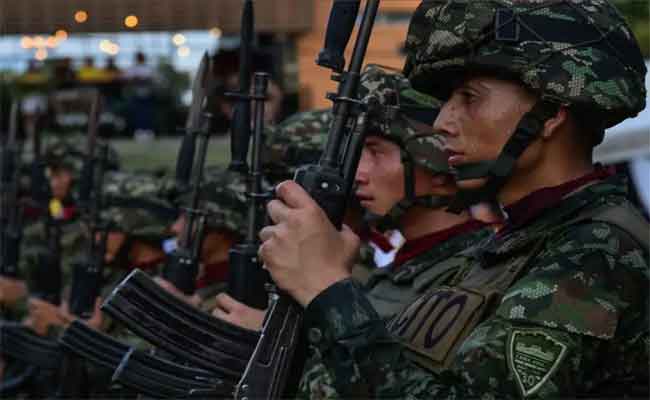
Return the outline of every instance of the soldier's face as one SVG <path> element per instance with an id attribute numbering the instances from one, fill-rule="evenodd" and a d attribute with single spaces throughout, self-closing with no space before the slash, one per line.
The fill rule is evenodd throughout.
<path id="1" fill-rule="evenodd" d="M 66 198 L 70 192 L 73 180 L 73 176 L 68 170 L 61 168 L 55 168 L 48 171 L 51 189 L 53 198 L 57 199 L 62 200 Z"/>
<path id="2" fill-rule="evenodd" d="M 371 136 L 366 139 L 355 178 L 357 187 L 356 194 L 362 206 L 373 214 L 384 215 L 398 202 L 404 197 L 404 175 L 401 157 L 400 148 L 392 142 L 376 136 Z"/>
<path id="3" fill-rule="evenodd" d="M 469 163 L 494 160 L 498 157 L 504 145 L 513 133 L 522 116 L 532 108 L 536 99 L 521 86 L 515 83 L 503 80 L 479 76 L 468 78 L 452 92 L 450 99 L 445 103 L 434 125 L 434 131 L 445 135 L 446 149 L 449 155 L 449 165 L 453 167 Z M 477 188 L 484 184 L 485 178 L 458 182 L 459 187 L 464 189 Z"/>

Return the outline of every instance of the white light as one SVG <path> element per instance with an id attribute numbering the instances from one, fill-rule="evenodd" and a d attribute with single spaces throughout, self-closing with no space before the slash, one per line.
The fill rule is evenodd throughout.
<path id="1" fill-rule="evenodd" d="M 185 45 L 186 40 L 185 36 L 182 34 L 178 33 L 174 35 L 173 34 L 172 41 L 176 46 L 182 46 L 184 43 Z"/>
<path id="2" fill-rule="evenodd" d="M 218 39 L 219 38 L 221 38 L 223 33 L 221 29 L 218 27 L 214 27 L 209 31 L 210 35 Z"/>

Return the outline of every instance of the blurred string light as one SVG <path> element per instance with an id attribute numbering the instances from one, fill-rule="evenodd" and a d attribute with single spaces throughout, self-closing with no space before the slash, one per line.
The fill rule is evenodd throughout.
<path id="1" fill-rule="evenodd" d="M 67 40 L 68 36 L 68 34 L 65 30 L 61 29 L 60 29 L 56 31 L 54 36 L 60 41 L 63 41 Z"/>
<path id="2" fill-rule="evenodd" d="M 124 25 L 128 28 L 134 28 L 138 25 L 139 21 L 137 16 L 133 15 L 128 15 L 124 20 Z"/>
<path id="3" fill-rule="evenodd" d="M 84 23 L 86 22 L 88 18 L 88 14 L 86 11 L 82 10 L 75 11 L 74 18 L 77 23 Z"/>
<path id="4" fill-rule="evenodd" d="M 34 47 L 33 39 L 31 37 L 27 36 L 23 36 L 21 39 L 21 47 L 24 49 L 30 49 L 33 47 Z"/>
<path id="5" fill-rule="evenodd" d="M 181 46 L 177 49 L 177 53 L 179 57 L 188 57 L 191 53 L 191 51 L 189 47 L 185 46 Z"/>
<path id="6" fill-rule="evenodd" d="M 173 34 L 172 41 L 176 46 L 181 46 L 186 43 L 186 37 L 182 34 L 180 33 L 178 33 L 174 35 Z"/>
<path id="7" fill-rule="evenodd" d="M 56 48 L 59 44 L 59 39 L 55 36 L 49 36 L 46 40 L 46 47 L 51 48 Z"/>
<path id="8" fill-rule="evenodd" d="M 33 47 L 40 48 L 46 47 L 46 39 L 42 36 L 38 35 L 40 36 L 35 36 L 33 39 Z"/>

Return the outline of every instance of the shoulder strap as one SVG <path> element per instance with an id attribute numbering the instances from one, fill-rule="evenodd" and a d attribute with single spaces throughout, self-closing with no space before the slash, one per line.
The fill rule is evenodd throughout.
<path id="1" fill-rule="evenodd" d="M 643 248 L 645 252 L 650 253 L 650 225 L 640 212 L 633 207 L 629 203 L 625 202 L 624 203 L 615 205 L 609 205 L 593 209 L 580 214 L 574 219 L 570 223 L 582 222 L 588 220 L 603 222 L 613 225 L 629 234 Z"/>

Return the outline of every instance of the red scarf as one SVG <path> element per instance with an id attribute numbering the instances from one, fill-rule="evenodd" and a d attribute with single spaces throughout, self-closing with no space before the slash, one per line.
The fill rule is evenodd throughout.
<path id="1" fill-rule="evenodd" d="M 406 241 L 397 253 L 392 265 L 393 268 L 398 267 L 407 261 L 414 258 L 423 253 L 429 250 L 435 246 L 453 237 L 475 231 L 484 227 L 484 223 L 475 220 L 471 220 L 443 230 L 431 233 L 413 240 Z"/>
<path id="2" fill-rule="evenodd" d="M 521 226 L 526 224 L 535 218 L 544 210 L 560 203 L 567 195 L 585 185 L 593 182 L 602 180 L 610 177 L 616 173 L 615 167 L 607 167 L 597 166 L 594 171 L 576 179 L 569 181 L 557 186 L 544 188 L 534 191 L 518 201 L 510 205 L 505 208 L 509 218 L 505 229 L 500 232 L 500 234 L 513 228 Z"/>

